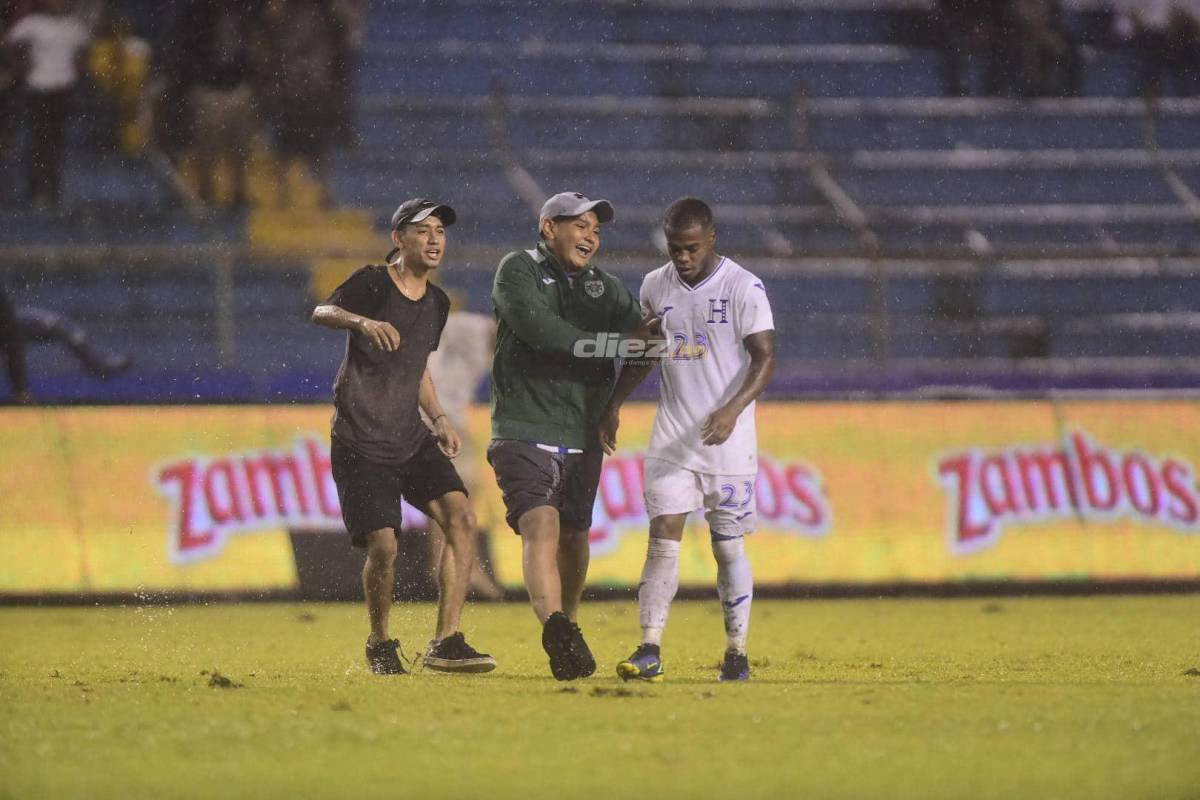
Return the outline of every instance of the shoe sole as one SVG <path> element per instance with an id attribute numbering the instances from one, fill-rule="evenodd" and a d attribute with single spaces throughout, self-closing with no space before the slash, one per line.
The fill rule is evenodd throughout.
<path id="1" fill-rule="evenodd" d="M 496 667 L 496 661 L 491 658 L 485 658 L 454 660 L 450 659 L 432 658 L 427 657 L 424 661 L 425 668 L 442 672 L 472 674 L 480 674 L 493 671 Z"/>
<path id="2" fill-rule="evenodd" d="M 624 680 L 639 680 L 644 682 L 655 683 L 662 682 L 665 673 L 661 672 L 649 677 L 641 675 L 641 669 L 631 662 L 621 662 L 617 667 L 617 673 L 620 678 Z"/>

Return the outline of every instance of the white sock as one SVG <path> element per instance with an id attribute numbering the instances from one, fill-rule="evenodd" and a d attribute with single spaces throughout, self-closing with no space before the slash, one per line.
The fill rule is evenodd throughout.
<path id="1" fill-rule="evenodd" d="M 638 592 L 640 617 L 640 622 L 643 632 L 643 643 L 660 645 L 670 606 L 676 593 L 678 585 L 680 541 L 651 537 L 648 543 L 648 548 Z"/>
<path id="2" fill-rule="evenodd" d="M 745 553 L 743 536 L 730 539 L 712 538 L 712 550 L 717 563 L 717 583 L 718 595 L 722 605 L 728 648 L 744 654 L 748 632 L 753 594 L 753 577 L 749 561 Z"/>

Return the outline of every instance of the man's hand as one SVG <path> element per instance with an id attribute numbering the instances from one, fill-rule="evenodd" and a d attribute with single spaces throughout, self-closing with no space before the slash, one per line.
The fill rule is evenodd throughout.
<path id="1" fill-rule="evenodd" d="M 600 442 L 606 455 L 611 455 L 615 452 L 616 442 L 616 436 L 619 425 L 619 409 L 610 407 L 606 409 L 600 420 L 599 427 L 599 436 Z"/>
<path id="2" fill-rule="evenodd" d="M 704 422 L 701 429 L 702 443 L 708 446 L 719 445 L 725 442 L 731 434 L 736 424 L 740 412 L 727 406 L 725 406 L 712 413 Z"/>
<path id="3" fill-rule="evenodd" d="M 359 331 L 368 339 L 375 348 L 387 352 L 397 351 L 401 345 L 401 338 L 398 332 L 390 323 L 367 319 L 363 319 L 358 327 Z"/>
<path id="4" fill-rule="evenodd" d="M 438 441 L 439 447 L 447 457 L 454 458 L 461 452 L 462 444 L 461 438 L 450 423 L 447 417 L 443 413 L 433 423 L 433 431 Z"/>

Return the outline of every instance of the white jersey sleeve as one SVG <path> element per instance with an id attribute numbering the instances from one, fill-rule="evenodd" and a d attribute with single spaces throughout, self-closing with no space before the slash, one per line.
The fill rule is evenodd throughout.
<path id="1" fill-rule="evenodd" d="M 743 339 L 747 336 L 769 330 L 774 330 L 773 316 L 765 288 L 760 279 L 746 272 L 746 280 L 740 282 L 734 299 L 737 304 L 735 319 L 739 334 Z"/>

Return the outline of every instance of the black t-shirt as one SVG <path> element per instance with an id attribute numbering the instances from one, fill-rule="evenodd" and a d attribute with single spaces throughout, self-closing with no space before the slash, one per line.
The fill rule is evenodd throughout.
<path id="1" fill-rule="evenodd" d="M 419 386 L 431 351 L 436 350 L 449 313 L 450 299 L 443 290 L 430 282 L 421 300 L 413 301 L 403 295 L 393 281 L 386 266 L 373 265 L 358 270 L 336 289 L 325 302 L 366 318 L 390 323 L 400 334 L 401 347 L 392 353 L 376 349 L 364 335 L 356 331 L 349 332 L 346 353 L 335 382 L 335 410 L 331 432 L 335 439 L 368 458 L 388 463 L 400 463 L 409 460 L 431 433 L 420 418 L 418 407 Z"/>

